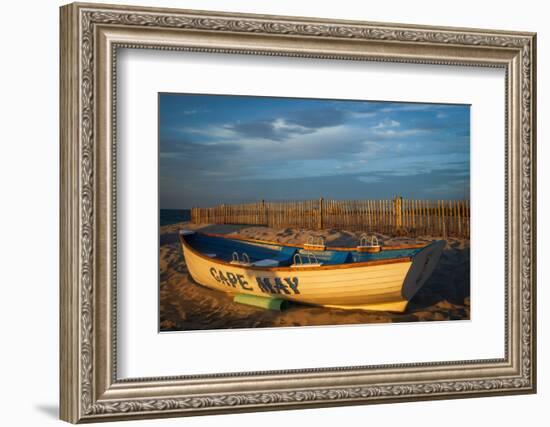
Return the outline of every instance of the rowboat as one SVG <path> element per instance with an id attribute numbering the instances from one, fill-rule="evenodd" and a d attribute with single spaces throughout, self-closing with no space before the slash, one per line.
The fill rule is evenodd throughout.
<path id="1" fill-rule="evenodd" d="M 263 301 L 267 304 L 254 304 L 269 307 L 272 301 L 291 302 L 346 309 L 404 312 L 409 301 L 424 284 L 436 267 L 446 242 L 441 240 L 424 245 L 381 246 L 375 251 L 365 250 L 365 243 L 354 248 L 342 247 L 313 250 L 303 245 L 278 243 L 232 236 L 202 233 L 181 229 L 178 235 L 187 268 L 194 281 L 206 287 L 232 294 L 238 302 Z"/>

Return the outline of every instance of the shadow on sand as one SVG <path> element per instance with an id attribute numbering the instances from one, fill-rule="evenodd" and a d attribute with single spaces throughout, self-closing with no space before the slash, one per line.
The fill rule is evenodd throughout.
<path id="1" fill-rule="evenodd" d="M 160 239 L 160 317 L 161 331 L 204 330 L 242 328 L 354 324 L 373 323 L 460 320 L 470 320 L 470 254 L 469 241 L 462 239 L 449 239 L 438 265 L 426 283 L 412 299 L 404 313 L 378 312 L 358 310 L 348 310 L 292 304 L 283 313 L 234 303 L 232 296 L 197 284 L 189 275 L 177 240 L 178 230 L 189 226 L 182 223 L 162 228 Z M 192 228 L 197 231 L 222 234 L 237 233 L 241 236 L 283 242 L 306 242 L 309 235 L 322 234 L 296 229 L 272 230 L 266 227 L 239 225 L 205 225 Z M 359 234 L 346 231 L 324 230 L 328 246 L 353 246 L 358 240 Z M 379 235 L 379 241 L 389 244 L 411 240 L 407 238 Z M 433 238 L 428 238 L 421 241 L 429 242 Z"/>
<path id="2" fill-rule="evenodd" d="M 463 306 L 468 304 L 468 313 L 463 313 L 469 317 L 470 291 L 470 247 L 453 247 L 448 245 L 444 251 L 436 268 L 426 283 L 411 300 L 407 308 L 408 312 L 430 311 L 441 310 L 449 310 Z"/>

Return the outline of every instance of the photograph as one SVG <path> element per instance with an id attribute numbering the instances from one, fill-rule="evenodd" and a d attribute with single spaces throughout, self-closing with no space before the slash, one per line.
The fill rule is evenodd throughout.
<path id="1" fill-rule="evenodd" d="M 159 332 L 435 321 L 470 320 L 470 105 L 370 100 L 300 98 L 159 92 L 158 96 L 159 249 Z"/>

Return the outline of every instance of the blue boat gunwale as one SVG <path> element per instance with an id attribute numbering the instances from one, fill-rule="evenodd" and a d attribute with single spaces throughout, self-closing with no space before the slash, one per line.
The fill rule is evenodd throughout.
<path id="1" fill-rule="evenodd" d="M 184 235 L 178 232 L 178 239 L 184 250 L 187 250 L 199 257 L 212 263 L 227 266 L 244 268 L 248 270 L 263 271 L 311 271 L 353 268 L 408 262 L 412 262 L 413 257 L 409 256 L 405 256 L 385 259 L 346 263 L 340 264 L 332 264 L 308 267 L 308 266 L 298 268 L 286 266 L 266 267 L 256 266 L 252 265 L 248 266 L 239 266 L 223 260 L 210 257 L 193 248 L 186 240 Z M 229 240 L 248 240 L 252 242 L 260 243 L 275 246 L 303 247 L 301 245 L 285 244 L 278 242 L 271 242 L 248 239 L 234 239 L 233 236 L 217 235 L 206 233 L 193 232 L 200 235 L 214 237 L 222 237 Z M 418 249 L 429 246 L 431 243 L 425 245 L 410 249 Z"/>

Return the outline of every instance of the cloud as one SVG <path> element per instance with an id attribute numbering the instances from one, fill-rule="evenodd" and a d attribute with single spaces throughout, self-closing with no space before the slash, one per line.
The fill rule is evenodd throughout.
<path id="1" fill-rule="evenodd" d="M 324 108 L 320 109 L 312 109 L 295 111 L 290 113 L 286 118 L 287 121 L 306 128 L 315 129 L 340 125 L 344 123 L 349 118 L 349 113 L 344 110 L 336 108 Z"/>
<path id="2" fill-rule="evenodd" d="M 169 129 L 177 134 L 181 137 L 181 135 L 190 135 L 199 136 L 204 138 L 208 140 L 222 140 L 230 138 L 234 138 L 236 134 L 233 130 L 227 127 L 215 125 L 208 125 L 210 126 L 196 127 L 189 126 L 181 127 L 176 127 Z"/>
<path id="3" fill-rule="evenodd" d="M 425 131 L 418 129 L 414 129 L 400 130 L 402 131 L 391 129 L 387 129 L 385 130 L 375 130 L 374 133 L 377 136 L 383 138 L 393 138 L 393 139 L 406 137 L 418 134 Z"/>
<path id="4" fill-rule="evenodd" d="M 390 106 L 384 107 L 379 110 L 383 113 L 404 112 L 411 112 L 426 111 L 432 109 L 434 105 L 428 104 L 424 104 L 404 103 L 400 104 L 396 103 L 391 103 Z"/>
<path id="5" fill-rule="evenodd" d="M 299 135 L 314 132 L 314 130 L 306 127 L 290 123 L 289 123 L 284 119 L 279 118 L 271 121 L 265 120 L 258 120 L 249 122 L 230 124 L 225 125 L 225 128 L 242 136 L 250 138 L 260 138 L 269 139 L 275 141 L 282 141 L 297 134 Z"/>
<path id="6" fill-rule="evenodd" d="M 160 145 L 160 154 L 165 156 L 170 154 L 173 155 L 177 155 L 182 157 L 187 156 L 195 156 L 199 154 L 202 156 L 208 156 L 212 154 L 221 154 L 228 153 L 237 154 L 241 149 L 240 144 L 223 142 L 219 143 L 198 143 L 185 139 L 177 139 L 171 138 L 165 139 L 161 138 Z"/>
<path id="7" fill-rule="evenodd" d="M 263 119 L 225 124 L 224 127 L 244 137 L 251 138 L 260 138 L 269 139 L 275 141 L 281 141 L 297 135 L 312 133 L 318 130 L 338 126 L 344 124 L 351 115 L 348 111 L 335 108 L 325 108 L 321 109 L 299 110 L 289 112 L 283 116 L 267 119 Z"/>
<path id="8" fill-rule="evenodd" d="M 284 139 L 275 140 L 263 138 L 243 137 L 234 134 L 232 138 L 218 139 L 216 143 L 209 140 L 200 143 L 193 140 L 194 133 L 190 138 L 161 138 L 161 171 L 169 175 L 185 174 L 190 179 L 198 181 L 221 177 L 243 180 L 252 179 L 263 179 L 267 176 L 276 177 L 324 175 L 338 171 L 345 172 L 353 169 L 352 164 L 364 166 L 367 160 L 384 148 L 376 142 L 364 139 L 362 129 L 344 125 L 311 131 L 307 133 L 295 133 Z M 278 122 L 278 126 L 283 129 L 287 127 L 286 123 Z M 220 133 L 215 129 L 210 129 L 210 134 Z M 208 173 L 215 169 L 215 174 Z"/>
<path id="9" fill-rule="evenodd" d="M 350 111 L 349 114 L 350 117 L 356 119 L 360 119 L 376 117 L 378 113 L 374 111 Z"/>
<path id="10" fill-rule="evenodd" d="M 372 128 L 375 129 L 383 129 L 399 127 L 400 126 L 400 122 L 391 119 L 387 119 L 380 122 Z"/>
<path id="11" fill-rule="evenodd" d="M 245 166 L 239 158 L 242 148 L 239 144 L 223 142 L 224 143 L 198 143 L 182 139 L 161 139 L 159 157 L 161 177 L 168 178 L 173 178 L 184 177 L 186 181 L 195 181 L 198 179 L 208 179 L 233 176 L 238 173 L 239 169 Z"/>

